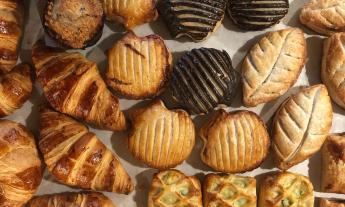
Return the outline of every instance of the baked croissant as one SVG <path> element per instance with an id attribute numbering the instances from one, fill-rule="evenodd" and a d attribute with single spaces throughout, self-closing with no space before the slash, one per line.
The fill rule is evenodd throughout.
<path id="1" fill-rule="evenodd" d="M 103 191 L 122 193 L 127 194 L 133 190 L 133 185 L 129 176 L 115 155 L 97 138 L 95 134 L 89 131 L 86 126 L 63 114 L 47 109 L 42 109 L 40 113 L 40 132 L 39 147 L 44 157 L 44 160 L 50 173 L 60 182 L 67 185 L 84 189 L 89 189 Z"/>
<path id="2" fill-rule="evenodd" d="M 118 99 L 108 90 L 106 85 L 98 71 L 96 63 L 88 60 L 79 53 L 73 53 L 61 52 L 53 48 L 46 46 L 40 41 L 34 45 L 32 56 L 38 80 L 41 84 L 46 98 L 53 108 L 58 111 L 86 121 L 94 124 L 102 128 L 113 130 L 126 130 L 126 122 L 124 114 L 120 111 Z"/>
<path id="3" fill-rule="evenodd" d="M 21 124 L 6 120 L 0 120 L 0 207 L 22 207 L 34 195 L 41 181 L 42 177 L 41 161 L 40 160 L 37 152 L 34 138 L 32 134 Z"/>
<path id="4" fill-rule="evenodd" d="M 23 16 L 24 11 L 22 3 L 24 1 L 18 0 L 0 0 L 0 20 L 1 24 L 0 35 L 0 72 L 4 73 L 10 71 L 14 67 L 17 62 L 18 56 L 18 47 L 19 47 L 22 35 L 23 20 Z"/>

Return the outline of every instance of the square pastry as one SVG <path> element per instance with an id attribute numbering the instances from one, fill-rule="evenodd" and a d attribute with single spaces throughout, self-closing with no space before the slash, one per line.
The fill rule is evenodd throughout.
<path id="1" fill-rule="evenodd" d="M 343 200 L 330 200 L 322 198 L 320 200 L 319 207 L 345 207 L 345 201 Z"/>
<path id="2" fill-rule="evenodd" d="M 206 178 L 203 187 L 203 195 L 204 207 L 256 207 L 256 180 L 250 177 L 246 177 L 229 174 L 210 174 L 206 176 Z"/>

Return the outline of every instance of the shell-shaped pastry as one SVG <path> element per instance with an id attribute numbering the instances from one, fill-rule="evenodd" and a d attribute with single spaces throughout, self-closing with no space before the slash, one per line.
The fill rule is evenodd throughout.
<path id="1" fill-rule="evenodd" d="M 345 201 L 343 200 L 329 200 L 324 198 L 320 198 L 319 207 L 345 207 Z"/>
<path id="2" fill-rule="evenodd" d="M 168 171 L 163 171 L 154 175 L 149 193 L 148 203 L 148 207 L 174 207 L 179 206 L 202 207 L 202 199 L 201 186 L 199 181 L 196 177 L 192 176 L 185 176 L 182 172 L 175 170 L 166 170 Z"/>
<path id="3" fill-rule="evenodd" d="M 270 32 L 256 44 L 252 48 L 248 53 L 243 62 L 242 68 L 243 78 L 243 101 L 246 106 L 251 107 L 264 103 L 275 100 L 288 91 L 289 88 L 292 87 L 297 80 L 305 63 L 307 52 L 306 41 L 304 37 L 304 33 L 298 28 L 290 28 L 273 32 Z"/>
<path id="4" fill-rule="evenodd" d="M 313 207 L 314 205 L 313 185 L 308 178 L 302 175 L 297 174 L 288 172 L 280 172 L 272 175 L 267 176 L 265 180 L 261 183 L 260 190 L 259 201 L 258 203 L 259 207 Z"/>
<path id="5" fill-rule="evenodd" d="M 125 36 L 115 43 L 115 44 L 108 52 L 108 68 L 106 74 L 106 81 L 108 85 L 118 93 L 128 98 L 137 99 L 150 98 L 159 95 L 171 75 L 172 69 L 171 65 L 172 59 L 171 53 L 168 50 L 162 38 L 157 35 L 151 35 L 144 37 L 138 37 L 132 32 L 128 32 Z"/>
<path id="6" fill-rule="evenodd" d="M 272 26 L 278 23 L 288 13 L 289 5 L 289 0 L 230 0 L 229 2 L 228 11 L 229 15 L 236 24 L 241 28 L 247 30 L 261 30 Z"/>
<path id="7" fill-rule="evenodd" d="M 221 172 L 238 173 L 252 170 L 258 167 L 266 157 L 269 151 L 270 143 L 270 139 L 265 125 L 258 115 L 249 111 L 239 111 L 228 113 L 223 110 L 219 110 L 210 121 L 203 126 L 199 133 L 204 142 L 204 146 L 201 154 L 201 158 L 203 162 L 215 170 Z"/>
<path id="8" fill-rule="evenodd" d="M 134 156 L 136 158 L 151 167 L 161 169 L 166 169 L 174 167 L 183 162 L 190 155 L 195 143 L 195 128 L 192 120 L 189 116 L 188 113 L 182 110 L 175 110 L 171 111 L 166 108 L 161 100 L 156 100 L 148 107 L 139 109 L 131 114 L 132 128 L 129 138 L 129 149 Z"/>
<path id="9" fill-rule="evenodd" d="M 226 207 L 256 207 L 257 202 L 256 195 L 256 182 L 255 178 L 239 176 L 235 175 L 227 174 L 208 174 L 205 179 L 203 186 L 203 201 L 204 207 L 213 207 L 217 206 Z"/>
<path id="10" fill-rule="evenodd" d="M 185 53 L 174 67 L 171 84 L 170 85 L 173 97 L 185 108 L 192 114 L 206 114 L 211 111 L 216 107 L 222 104 L 230 105 L 237 91 L 241 78 L 238 72 L 233 68 L 231 59 L 226 51 L 222 51 L 210 48 L 201 48 L 199 49 L 193 49 L 192 51 Z"/>
<path id="11" fill-rule="evenodd" d="M 107 19 L 118 22 L 123 23 L 126 28 L 130 29 L 138 25 L 149 22 L 154 20 L 158 17 L 158 13 L 156 9 L 156 0 L 102 0 L 104 9 Z"/>
<path id="12" fill-rule="evenodd" d="M 160 14 L 165 21 L 171 33 L 175 38 L 179 38 L 185 36 L 191 38 L 193 41 L 198 42 L 202 41 L 208 38 L 219 26 L 223 20 L 227 4 L 227 0 L 219 0 L 215 1 L 205 0 L 160 0 L 158 3 L 158 7 Z"/>
<path id="13" fill-rule="evenodd" d="M 316 32 L 328 36 L 338 32 L 345 32 L 345 17 L 344 13 L 345 5 L 345 1 L 341 0 L 310 0 L 310 2 L 305 5 L 301 11 L 300 16 L 300 22 Z"/>
<path id="14" fill-rule="evenodd" d="M 276 155 L 276 160 L 279 168 L 285 170 L 307 159 L 319 150 L 324 142 L 328 134 L 332 124 L 332 119 L 333 113 L 331 101 L 325 86 L 320 84 L 303 89 L 296 94 L 288 98 L 281 106 L 276 113 L 273 123 L 273 149 Z"/>

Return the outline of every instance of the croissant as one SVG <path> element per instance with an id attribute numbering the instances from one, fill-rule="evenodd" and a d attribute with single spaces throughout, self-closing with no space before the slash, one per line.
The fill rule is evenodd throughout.
<path id="1" fill-rule="evenodd" d="M 79 53 L 72 53 L 62 52 L 50 47 L 46 46 L 40 41 L 34 45 L 32 56 L 38 80 L 43 87 L 44 94 L 48 101 L 55 110 L 96 125 L 102 128 L 113 130 L 126 130 L 126 122 L 124 114 L 120 111 L 118 99 L 108 90 L 106 85 L 98 71 L 96 63 L 88 60 Z"/>
<path id="2" fill-rule="evenodd" d="M 37 152 L 34 138 L 32 134 L 21 124 L 6 120 L 0 120 L 0 207 L 19 207 L 24 205 L 35 193 L 41 181 L 42 177 L 41 161 L 40 160 Z"/>
<path id="3" fill-rule="evenodd" d="M 90 132 L 86 126 L 63 114 L 54 111 L 50 109 L 45 108 L 40 111 L 40 131 L 39 148 L 42 153 L 49 172 L 60 182 L 67 185 L 84 189 L 89 189 L 103 191 L 122 193 L 127 194 L 133 190 L 131 179 L 115 155 L 98 139 L 94 133 Z"/>

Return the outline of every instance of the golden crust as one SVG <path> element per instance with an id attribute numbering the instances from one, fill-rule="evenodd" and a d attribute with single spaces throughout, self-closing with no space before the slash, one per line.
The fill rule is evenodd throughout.
<path id="1" fill-rule="evenodd" d="M 204 146 L 201 154 L 201 158 L 203 162 L 215 170 L 223 172 L 236 173 L 249 171 L 258 167 L 266 157 L 269 151 L 270 143 L 270 139 L 265 124 L 255 113 L 247 111 L 240 111 L 229 113 L 223 110 L 219 110 L 211 120 L 201 128 L 199 135 L 204 140 Z"/>
<path id="2" fill-rule="evenodd" d="M 345 202 L 343 201 L 334 200 L 330 200 L 322 198 L 320 198 L 319 207 L 345 207 Z"/>

